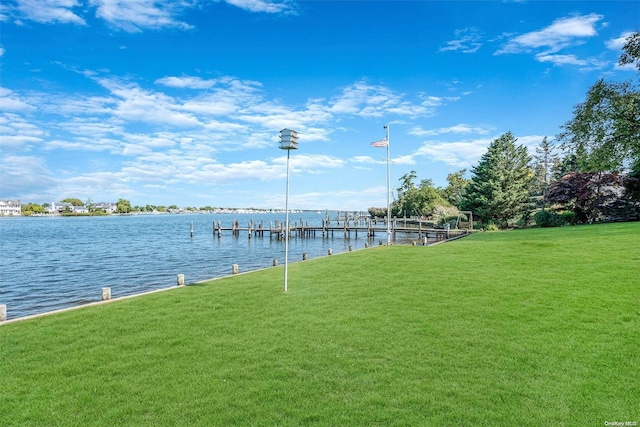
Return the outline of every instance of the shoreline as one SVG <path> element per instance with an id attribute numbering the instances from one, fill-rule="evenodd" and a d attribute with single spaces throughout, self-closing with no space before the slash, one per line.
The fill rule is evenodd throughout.
<path id="1" fill-rule="evenodd" d="M 273 268 L 280 268 L 284 266 L 282 265 L 253 269 L 223 276 L 210 278 L 188 283 L 184 285 L 175 285 L 170 287 L 152 290 L 119 297 L 82 304 L 75 306 L 62 308 L 54 310 L 8 319 L 0 322 L 0 327 L 9 324 L 47 316 L 79 309 L 89 307 L 96 306 L 143 296 L 183 288 L 189 286 L 211 282 L 235 276 L 242 275 Z M 322 255 L 308 260 L 317 259 L 344 254 L 356 251 L 376 248 L 374 247 L 387 246 L 379 244 L 361 248 L 355 248 L 349 251 Z M 437 245 L 459 239 L 472 234 L 468 233 L 425 245 L 417 244 L 418 242 L 412 241 L 411 245 L 428 247 Z M 293 261 L 295 263 L 304 262 L 304 260 Z M 402 246 L 410 246 L 408 242 Z"/>
<path id="2" fill-rule="evenodd" d="M 80 309 L 107 304 L 118 301 L 126 300 L 152 294 L 173 290 L 182 289 L 186 287 L 211 282 L 213 282 L 231 277 L 249 274 L 255 272 L 275 268 L 282 268 L 284 265 L 273 266 L 249 270 L 219 277 L 212 278 L 189 283 L 182 285 L 176 285 L 169 287 L 113 298 L 106 300 L 96 301 L 71 307 L 68 307 L 40 313 L 0 321 L 0 327 L 5 325 L 52 315 Z M 351 252 L 379 247 L 379 245 L 366 248 L 355 249 L 351 251 L 342 252 L 330 255 L 325 255 L 313 258 L 311 259 L 318 259 L 327 257 L 340 255 Z M 293 263 L 304 262 L 301 260 Z"/>

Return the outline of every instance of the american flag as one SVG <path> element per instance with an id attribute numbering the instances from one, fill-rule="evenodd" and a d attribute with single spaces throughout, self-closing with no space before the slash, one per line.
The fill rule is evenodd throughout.
<path id="1" fill-rule="evenodd" d="M 373 147 L 386 147 L 388 146 L 388 142 L 387 138 L 384 138 L 384 139 L 377 141 L 371 143 L 370 145 Z"/>

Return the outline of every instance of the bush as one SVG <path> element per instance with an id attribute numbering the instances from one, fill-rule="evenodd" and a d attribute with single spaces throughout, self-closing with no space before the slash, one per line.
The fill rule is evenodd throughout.
<path id="1" fill-rule="evenodd" d="M 491 222 L 492 223 L 488 223 L 486 227 L 486 231 L 498 231 L 501 229 L 495 223 Z"/>
<path id="2" fill-rule="evenodd" d="M 538 211 L 534 216 L 536 224 L 540 227 L 557 227 L 565 225 L 568 221 L 566 220 L 569 218 L 565 218 L 565 214 L 572 214 L 574 219 L 576 215 L 572 212 L 566 212 L 562 214 L 559 214 L 555 212 L 547 211 Z"/>
<path id="3" fill-rule="evenodd" d="M 577 216 L 574 212 L 570 211 L 566 211 L 561 214 L 561 216 L 565 224 L 574 225 L 578 224 L 579 220 Z"/>

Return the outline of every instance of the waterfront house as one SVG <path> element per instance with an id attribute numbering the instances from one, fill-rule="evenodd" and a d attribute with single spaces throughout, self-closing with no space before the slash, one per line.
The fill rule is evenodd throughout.
<path id="1" fill-rule="evenodd" d="M 49 212 L 54 215 L 60 214 L 66 211 L 72 212 L 74 211 L 74 207 L 71 203 L 63 202 L 52 202 L 49 209 Z"/>
<path id="2" fill-rule="evenodd" d="M 103 211 L 107 213 L 108 214 L 112 214 L 117 211 L 117 204 L 115 203 L 101 202 L 95 204 L 91 206 L 91 209 L 95 211 Z"/>
<path id="3" fill-rule="evenodd" d="M 88 208 L 87 207 L 83 205 L 84 206 L 74 206 L 74 210 L 73 208 L 74 213 L 79 214 L 88 214 L 89 212 Z"/>
<path id="4" fill-rule="evenodd" d="M 18 216 L 22 215 L 21 208 L 21 204 L 20 200 L 13 201 L 11 200 L 0 200 L 0 216 Z"/>

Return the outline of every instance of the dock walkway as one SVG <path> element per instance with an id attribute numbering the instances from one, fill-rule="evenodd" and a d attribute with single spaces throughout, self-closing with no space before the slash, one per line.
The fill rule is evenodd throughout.
<path id="1" fill-rule="evenodd" d="M 377 235 L 386 236 L 387 230 L 386 220 L 335 220 L 323 219 L 321 225 L 310 225 L 301 220 L 289 223 L 289 238 L 330 238 L 336 237 L 352 238 L 365 237 L 369 239 L 375 239 Z M 463 229 L 435 228 L 432 223 L 426 221 L 403 218 L 392 219 L 389 229 L 394 239 L 401 234 L 405 237 L 414 236 L 421 240 L 425 237 L 438 240 L 444 240 L 469 233 L 469 230 Z M 239 221 L 233 219 L 231 227 L 224 227 L 220 221 L 213 221 L 213 233 L 220 239 L 225 232 L 237 237 L 245 233 L 250 240 L 252 237 L 284 239 L 286 228 L 284 222 L 276 221 L 267 223 L 263 221 L 257 222 L 249 221 L 246 226 L 241 226 Z"/>

